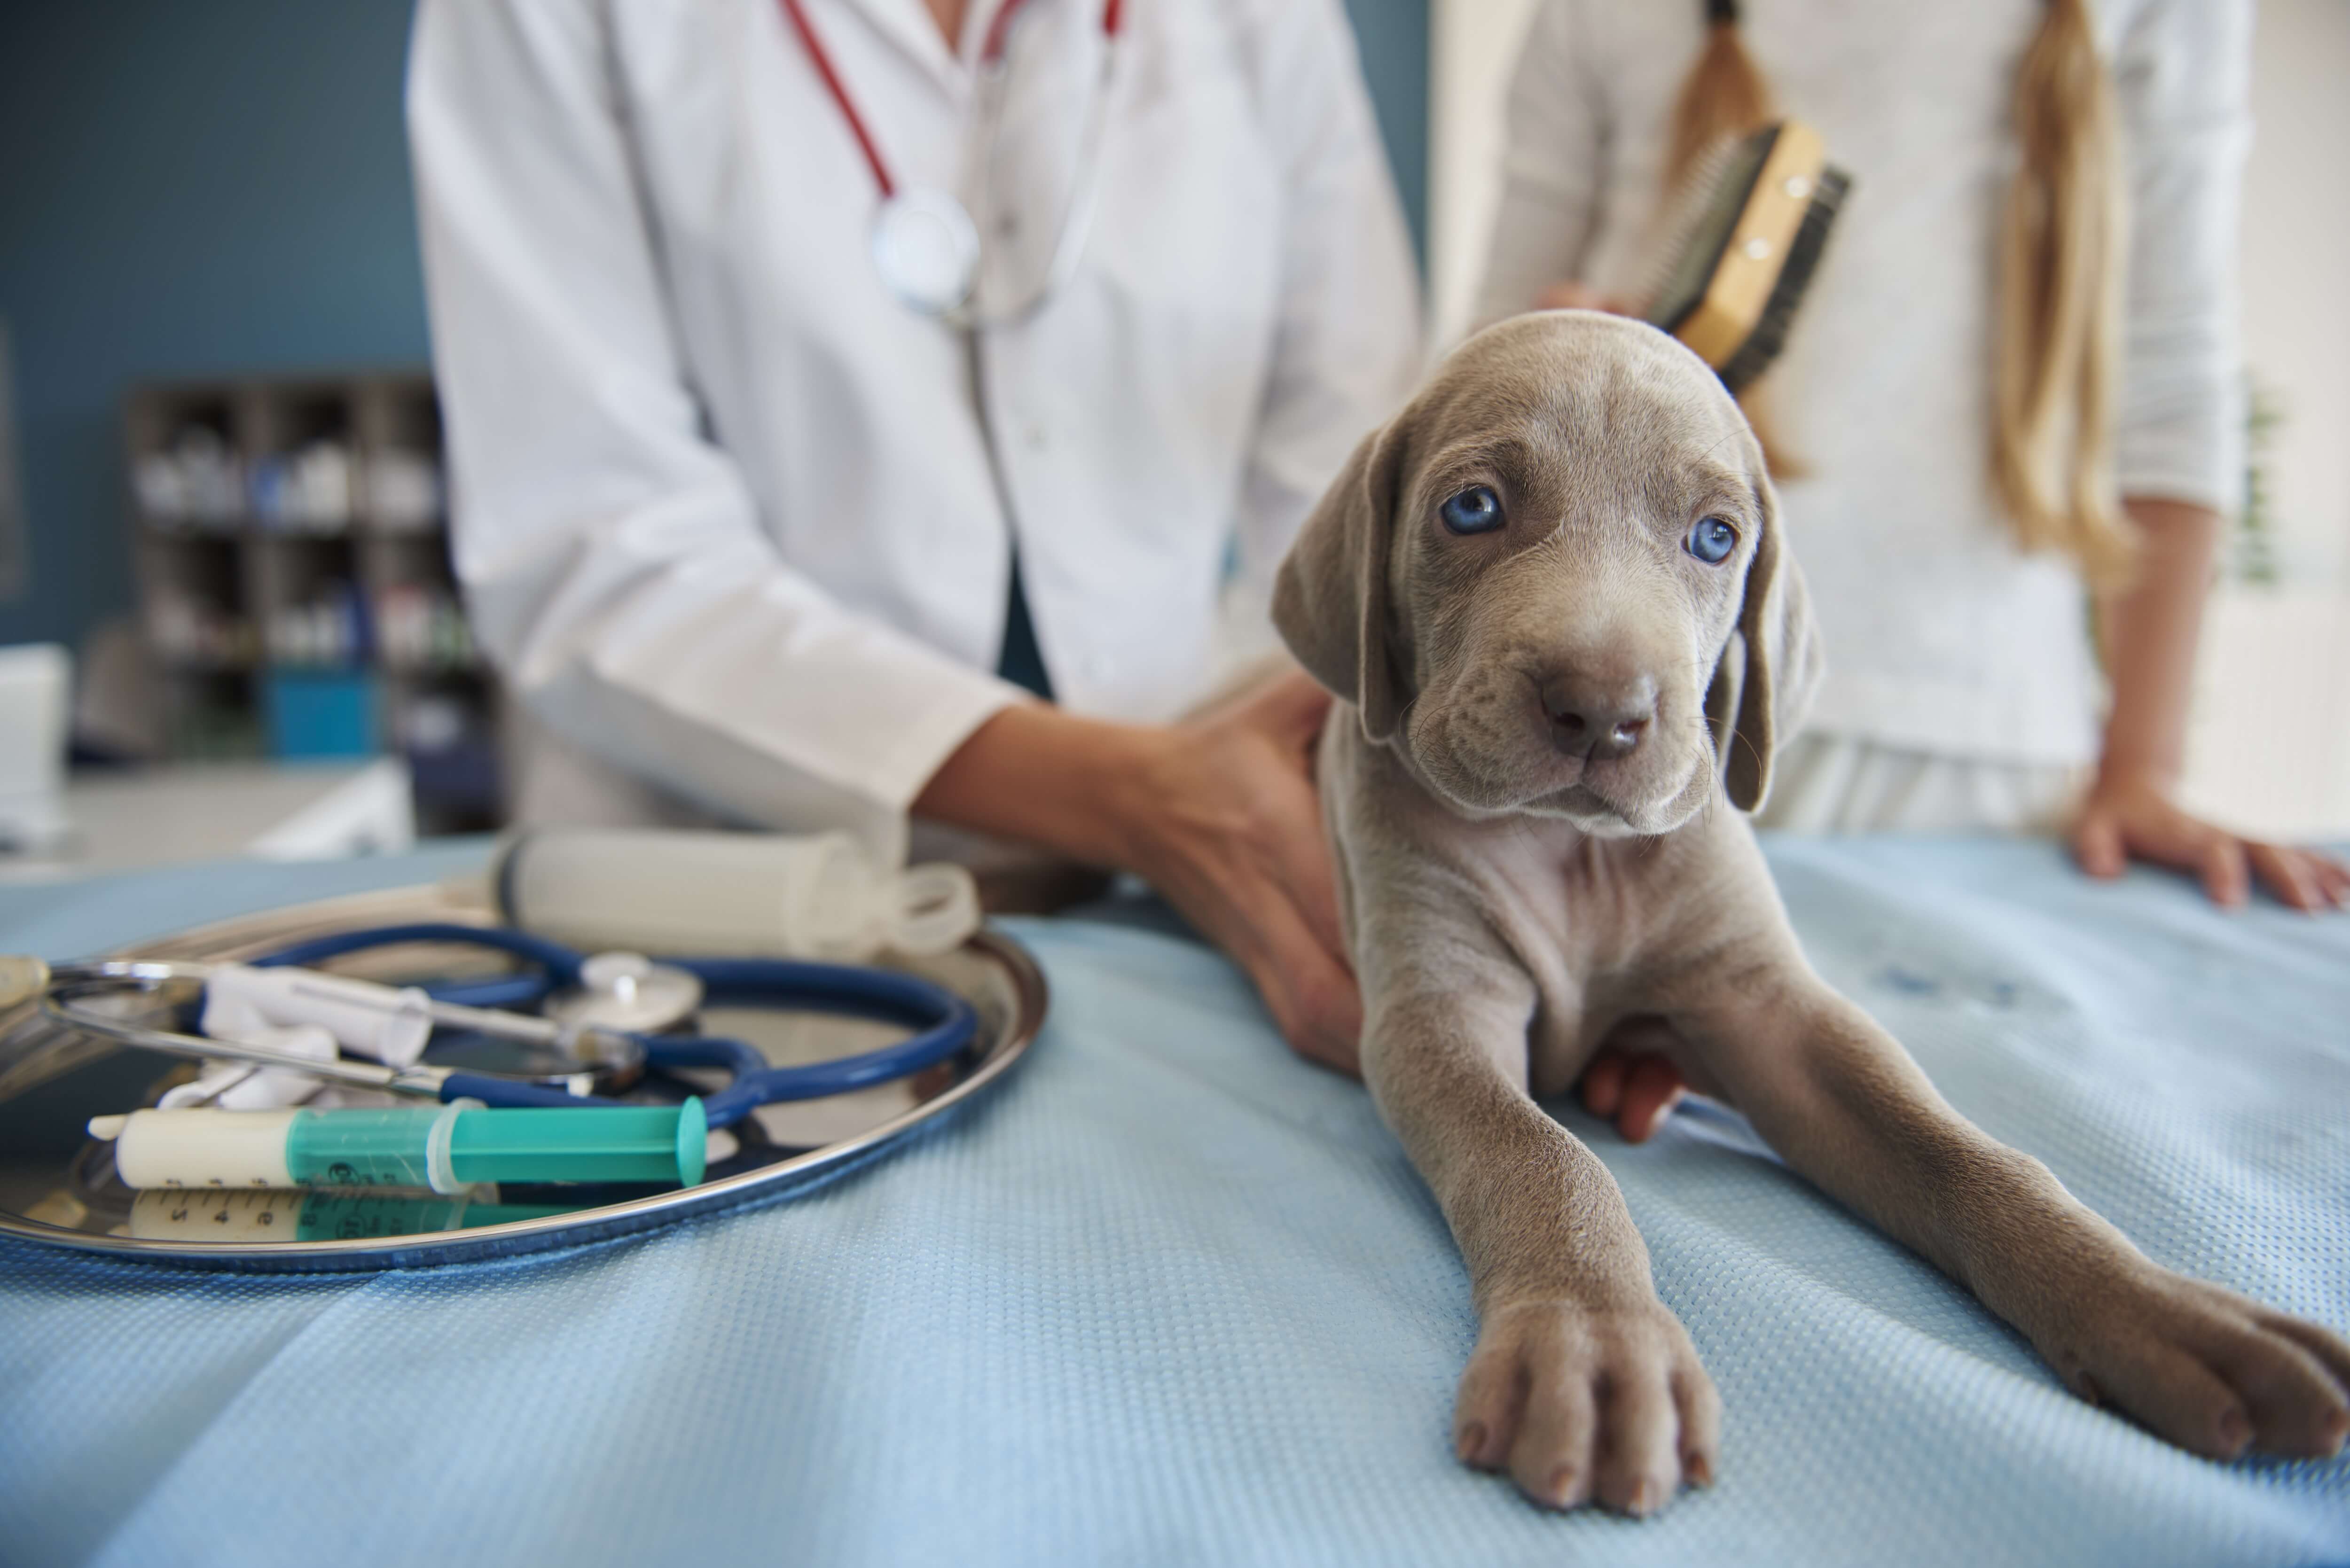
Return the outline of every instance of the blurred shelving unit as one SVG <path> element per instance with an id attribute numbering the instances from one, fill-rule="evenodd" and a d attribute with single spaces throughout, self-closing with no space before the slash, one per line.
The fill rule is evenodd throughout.
<path id="1" fill-rule="evenodd" d="M 471 640 L 450 563 L 439 414 L 430 378 L 421 372 L 150 383 L 132 389 L 125 410 L 126 458 L 142 624 L 163 685 L 159 700 L 173 758 L 205 761 L 300 760 L 397 754 L 410 764 L 419 828 L 428 834 L 495 827 L 504 816 L 499 761 L 500 691 Z"/>

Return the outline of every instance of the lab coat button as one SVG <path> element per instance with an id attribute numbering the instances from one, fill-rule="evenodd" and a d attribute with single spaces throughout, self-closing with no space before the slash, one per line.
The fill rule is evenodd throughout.
<path id="1" fill-rule="evenodd" d="M 1089 681 L 1096 683 L 1106 683 L 1111 677 L 1114 671 L 1114 661 L 1106 655 L 1096 653 L 1086 657 L 1082 664 L 1083 673 Z"/>
<path id="2" fill-rule="evenodd" d="M 1047 432 L 1041 423 L 1030 423 L 1024 432 L 1024 442 L 1031 451 L 1043 452 L 1047 445 Z"/>

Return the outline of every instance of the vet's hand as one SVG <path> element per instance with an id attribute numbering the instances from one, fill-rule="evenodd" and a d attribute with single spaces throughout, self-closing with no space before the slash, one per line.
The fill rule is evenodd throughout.
<path id="1" fill-rule="evenodd" d="M 1594 1115 L 1613 1120 L 1625 1141 L 1638 1145 L 1652 1137 L 1684 1097 L 1686 1089 L 1678 1069 L 1664 1056 L 1649 1053 L 1607 1049 L 1596 1055 L 1586 1066 L 1577 1089 L 1585 1107 Z"/>
<path id="2" fill-rule="evenodd" d="M 1129 830 L 1122 862 L 1146 878 L 1249 973 L 1290 1045 L 1301 1054 L 1342 1072 L 1357 1075 L 1362 1009 L 1357 983 L 1345 959 L 1332 866 L 1310 763 L 1332 697 L 1302 673 L 1294 673 L 1202 718 L 1153 732 L 1141 763 L 1127 774 L 1118 815 Z"/>
<path id="3" fill-rule="evenodd" d="M 2179 809 L 2158 782 L 2147 776 L 2126 774 L 2113 777 L 2101 775 L 2083 806 L 2071 835 L 2074 852 L 2080 866 L 2090 877 L 2118 877 L 2133 857 L 2198 876 L 2212 901 L 2230 909 L 2246 903 L 2253 877 L 2288 906 L 2309 913 L 2350 906 L 2350 866 L 2316 851 L 2241 838 Z"/>
<path id="4" fill-rule="evenodd" d="M 1630 317 L 1638 315 L 1639 311 L 1632 303 L 1618 296 L 1610 296 L 1578 281 L 1567 280 L 1550 285 L 1537 298 L 1535 307 L 1539 309 L 1587 309 Z"/>
<path id="5" fill-rule="evenodd" d="M 1347 1074 L 1357 1073 L 1362 1012 L 1358 989 L 1344 955 L 1332 870 L 1310 759 L 1332 699 L 1300 671 L 1280 678 L 1190 722 L 1169 727 L 1132 726 L 1084 718 L 1045 703 L 1015 703 L 991 716 L 942 763 L 912 802 L 914 813 L 950 824 L 1048 846 L 1082 864 L 1130 870 L 1145 877 L 1249 973 L 1294 1049 Z"/>

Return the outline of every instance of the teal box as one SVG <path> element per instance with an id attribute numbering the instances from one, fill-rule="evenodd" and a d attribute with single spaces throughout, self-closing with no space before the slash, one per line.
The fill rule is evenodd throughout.
<path id="1" fill-rule="evenodd" d="M 271 671 L 265 680 L 265 706 L 270 755 L 281 759 L 370 756 L 378 752 L 378 698 L 375 679 L 363 672 Z"/>

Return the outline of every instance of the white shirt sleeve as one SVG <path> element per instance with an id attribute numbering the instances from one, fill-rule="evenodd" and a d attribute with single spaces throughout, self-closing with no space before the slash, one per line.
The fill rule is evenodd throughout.
<path id="1" fill-rule="evenodd" d="M 1596 77 L 1595 54 L 1578 0 L 1542 0 L 1528 27 L 1507 99 L 1501 191 L 1472 323 L 1479 327 L 1532 309 L 1544 287 L 1582 275 L 1598 223 L 1607 133 L 1606 98 Z"/>
<path id="2" fill-rule="evenodd" d="M 1305 517 L 1359 440 L 1391 413 L 1408 393 L 1419 367 L 1418 278 L 1405 223 L 1340 0 L 1274 0 L 1259 7 L 1252 41 L 1259 109 L 1284 168 L 1284 220 L 1278 333 L 1260 412 L 1243 476 L 1236 540 L 1239 575 L 1234 597 L 1252 624 L 1235 636 L 1272 635 L 1264 613 L 1274 572 Z"/>
<path id="3" fill-rule="evenodd" d="M 2242 418 L 2235 251 L 2242 168 L 2250 139 L 2248 99 L 2252 7 L 2243 0 L 2152 0 L 2128 22 L 2114 50 L 2112 67 L 2126 163 L 2129 212 L 2125 365 L 2116 437 L 2116 471 L 2122 494 L 2180 499 L 2230 511 L 2241 501 Z"/>
<path id="4" fill-rule="evenodd" d="M 598 7 L 580 0 L 423 0 L 412 43 L 407 105 L 439 381 L 452 465 L 454 556 L 476 630 L 514 689 L 541 720 L 587 752 L 721 815 L 756 826 L 848 828 L 882 851 L 902 842 L 904 809 L 938 765 L 1016 690 L 832 598 L 783 560 L 733 461 L 708 438 L 675 337 Z"/>

